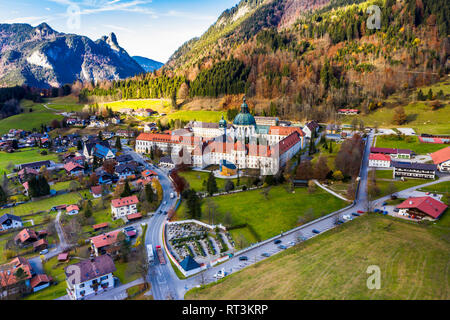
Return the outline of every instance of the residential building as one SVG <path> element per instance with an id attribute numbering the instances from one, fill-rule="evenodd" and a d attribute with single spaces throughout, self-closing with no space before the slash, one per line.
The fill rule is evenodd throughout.
<path id="1" fill-rule="evenodd" d="M 391 159 L 389 155 L 372 153 L 369 156 L 369 167 L 374 167 L 389 168 L 391 164 Z"/>
<path id="2" fill-rule="evenodd" d="M 83 174 L 84 170 L 84 167 L 78 163 L 76 162 L 69 162 L 64 165 L 64 169 L 65 169 L 67 174 L 72 175 L 78 175 Z"/>
<path id="3" fill-rule="evenodd" d="M 116 269 L 113 259 L 107 255 L 103 255 L 88 259 L 66 267 L 65 271 L 67 287 L 67 292 L 70 299 L 75 300 L 79 300 L 90 295 L 99 293 L 114 287 L 114 278 L 113 273 Z M 74 275 L 74 270 L 79 270 L 76 277 Z"/>
<path id="4" fill-rule="evenodd" d="M 392 162 L 392 166 L 394 167 L 393 174 L 393 178 L 409 178 L 430 179 L 435 179 L 435 173 L 437 168 L 436 165 L 432 164 L 401 162 Z"/>
<path id="5" fill-rule="evenodd" d="M 48 160 L 44 160 L 46 161 L 39 161 L 21 164 L 20 164 L 15 167 L 19 170 L 25 169 L 25 168 L 29 169 L 33 169 L 39 171 L 41 167 L 44 167 L 48 168 L 55 164 L 54 163 Z"/>
<path id="6" fill-rule="evenodd" d="M 425 219 L 438 219 L 444 212 L 448 207 L 448 206 L 441 202 L 429 196 L 424 196 L 422 197 L 412 197 L 407 199 L 397 206 L 399 210 L 399 215 L 404 215 L 412 218 Z"/>
<path id="7" fill-rule="evenodd" d="M 13 229 L 17 228 L 21 228 L 23 225 L 21 217 L 10 214 L 4 214 L 4 215 L 0 217 L 0 230 L 4 231 L 5 230 Z"/>
<path id="8" fill-rule="evenodd" d="M 113 220 L 127 216 L 127 215 L 137 213 L 137 205 L 139 202 L 137 196 L 133 195 L 133 196 L 122 198 L 117 199 L 113 199 L 111 202 L 111 208 L 112 216 Z"/>
<path id="9" fill-rule="evenodd" d="M 66 207 L 66 213 L 69 215 L 74 215 L 78 214 L 80 209 L 79 208 L 77 205 L 70 205 Z"/>
<path id="10" fill-rule="evenodd" d="M 311 121 L 307 123 L 302 129 L 306 136 L 306 137 L 311 138 L 313 133 L 316 134 L 317 134 L 320 128 L 319 124 L 315 121 Z"/>
<path id="11" fill-rule="evenodd" d="M 14 295 L 18 293 L 19 289 L 16 285 L 18 283 L 18 279 L 15 275 L 19 268 L 23 270 L 25 274 L 24 281 L 26 288 L 31 288 L 31 279 L 34 274 L 34 272 L 28 260 L 22 257 L 17 257 L 10 261 L 10 262 L 0 266 L 0 298 L 5 298 L 9 296 Z"/>
<path id="12" fill-rule="evenodd" d="M 258 126 L 278 126 L 279 124 L 279 118 L 275 117 L 269 117 L 259 116 L 255 116 L 255 121 Z"/>
<path id="13" fill-rule="evenodd" d="M 438 166 L 437 167 L 440 172 L 450 172 L 450 146 L 447 147 L 430 154 L 433 161 L 433 163 Z"/>
<path id="14" fill-rule="evenodd" d="M 345 115 L 357 115 L 360 111 L 357 109 L 338 109 L 338 114 Z"/>
<path id="15" fill-rule="evenodd" d="M 92 188 L 91 186 L 91 190 L 90 188 L 92 194 L 94 198 L 100 198 L 102 196 L 102 192 L 103 190 L 102 186 L 93 186 Z"/>
<path id="16" fill-rule="evenodd" d="M 30 244 L 38 240 L 38 236 L 35 231 L 27 228 L 22 230 L 15 236 L 14 241 L 16 242 L 15 243 L 23 246 L 26 245 Z"/>
<path id="17" fill-rule="evenodd" d="M 120 230 L 117 230 L 106 233 L 90 238 L 90 242 L 93 253 L 97 256 L 108 254 L 114 257 L 120 249 L 120 246 L 118 238 L 119 233 L 123 232 Z"/>

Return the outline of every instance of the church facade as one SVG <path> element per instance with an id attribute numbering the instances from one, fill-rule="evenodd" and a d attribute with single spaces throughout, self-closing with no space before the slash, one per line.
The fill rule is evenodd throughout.
<path id="1" fill-rule="evenodd" d="M 276 174 L 281 167 L 298 152 L 305 147 L 305 134 L 300 127 L 289 127 L 257 125 L 254 117 L 250 112 L 245 97 L 240 112 L 235 118 L 231 125 L 222 117 L 219 123 L 191 122 L 187 125 L 182 135 L 175 134 L 141 133 L 136 140 L 136 153 L 149 153 L 152 148 L 158 148 L 171 154 L 175 164 L 189 164 L 194 167 L 203 168 L 212 164 L 218 165 L 225 161 L 234 165 L 239 169 L 251 168 L 252 169 L 260 169 L 262 175 Z"/>

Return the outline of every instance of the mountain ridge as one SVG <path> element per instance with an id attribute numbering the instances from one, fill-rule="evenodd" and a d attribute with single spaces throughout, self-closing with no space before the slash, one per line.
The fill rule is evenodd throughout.
<path id="1" fill-rule="evenodd" d="M 34 27 L 28 24 L 0 24 L 0 86 L 4 87 L 25 84 L 30 86 L 42 88 L 57 87 L 80 80 L 85 82 L 123 79 L 146 72 L 124 49 L 119 46 L 116 35 L 112 33 L 95 41 L 85 36 L 61 33 L 53 30 L 46 22 Z"/>

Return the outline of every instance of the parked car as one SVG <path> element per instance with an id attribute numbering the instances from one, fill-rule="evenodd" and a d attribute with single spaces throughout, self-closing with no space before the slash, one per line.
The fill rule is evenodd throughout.
<path id="1" fill-rule="evenodd" d="M 290 247 L 291 246 L 294 246 L 296 243 L 293 241 L 289 242 Z"/>
<path id="2" fill-rule="evenodd" d="M 260 254 L 264 257 L 269 257 L 270 255 L 270 254 L 265 252 L 265 253 Z"/>
<path id="3" fill-rule="evenodd" d="M 337 219 L 337 223 L 336 221 L 337 225 L 343 224 L 345 222 L 340 219 L 338 221 Z"/>
<path id="4" fill-rule="evenodd" d="M 248 257 L 244 256 L 240 256 L 239 259 L 241 261 L 247 261 L 248 259 Z"/>
<path id="5" fill-rule="evenodd" d="M 374 212 L 377 213 L 381 211 L 380 209 L 374 209 Z"/>
<path id="6" fill-rule="evenodd" d="M 356 213 L 352 213 L 353 216 L 360 216 L 360 214 Z"/>
<path id="7" fill-rule="evenodd" d="M 279 239 L 278 239 L 274 241 L 274 244 L 279 244 L 283 241 Z"/>
<path id="8" fill-rule="evenodd" d="M 362 214 L 365 212 L 361 210 L 358 210 L 357 213 Z"/>
<path id="9" fill-rule="evenodd" d="M 43 249 L 45 250 L 40 251 L 40 255 L 44 255 L 48 253 L 50 251 L 47 249 Z"/>
<path id="10" fill-rule="evenodd" d="M 279 245 L 278 248 L 283 250 L 288 248 L 284 245 Z"/>
<path id="11" fill-rule="evenodd" d="M 382 204 L 382 206 L 386 206 L 388 204 L 385 200 Z"/>
<path id="12" fill-rule="evenodd" d="M 321 232 L 319 230 L 315 229 L 313 229 L 312 232 L 316 234 L 319 234 Z"/>
<path id="13" fill-rule="evenodd" d="M 400 209 L 398 208 L 396 208 L 392 211 L 397 212 L 399 212 Z"/>

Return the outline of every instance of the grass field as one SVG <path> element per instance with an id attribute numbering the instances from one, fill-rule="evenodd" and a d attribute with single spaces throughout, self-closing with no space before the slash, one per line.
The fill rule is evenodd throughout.
<path id="1" fill-rule="evenodd" d="M 193 120 L 205 122 L 211 122 L 215 123 L 220 121 L 222 114 L 226 119 L 226 112 L 212 111 L 198 111 L 182 110 L 171 113 L 161 119 L 170 120 L 174 120 L 179 119 L 185 121 L 189 121 Z"/>
<path id="2" fill-rule="evenodd" d="M 59 205 L 67 204 L 67 205 L 79 203 L 78 202 L 81 198 L 78 192 L 71 192 L 73 193 L 68 193 L 56 196 L 54 196 L 41 200 L 33 202 L 30 202 L 16 206 L 11 209 L 6 209 L 0 210 L 0 216 L 6 213 L 11 213 L 16 215 L 21 216 L 41 211 L 45 211 L 49 210 L 53 207 Z"/>
<path id="3" fill-rule="evenodd" d="M 346 206 L 347 203 L 320 189 L 310 195 L 306 188 L 299 188 L 295 189 L 295 194 L 288 193 L 283 186 L 276 186 L 271 189 L 267 199 L 261 194 L 261 190 L 248 191 L 229 195 L 215 197 L 207 199 L 214 202 L 217 207 L 217 212 L 215 216 L 214 223 L 223 223 L 226 213 L 229 212 L 232 218 L 232 225 L 248 224 L 262 240 L 276 235 L 283 231 L 289 230 L 297 226 L 298 218 L 303 216 L 308 209 L 312 209 L 314 218 L 319 217 L 337 210 Z M 203 201 L 202 208 L 203 216 L 202 220 L 208 223 L 208 217 L 206 205 L 206 201 Z M 178 211 L 179 220 L 186 218 L 185 209 L 185 204 L 183 203 Z M 254 243 L 255 238 L 248 238 L 248 232 L 244 231 L 242 235 L 248 243 Z"/>
<path id="4" fill-rule="evenodd" d="M 138 109 L 149 108 L 154 110 L 160 113 L 166 113 L 170 112 L 171 107 L 170 100 L 162 99 L 144 99 L 140 100 L 127 100 L 101 103 L 100 106 L 106 106 L 111 107 L 113 111 L 117 111 L 123 108 L 131 108 L 136 110 Z"/>
<path id="5" fill-rule="evenodd" d="M 423 154 L 432 153 L 446 147 L 446 145 L 442 144 L 420 143 L 417 136 L 412 136 L 405 138 L 408 140 L 394 140 L 387 136 L 377 136 L 376 141 L 376 147 L 390 148 L 409 149 L 413 151 L 417 154 Z"/>
<path id="6" fill-rule="evenodd" d="M 405 181 L 396 180 L 392 180 L 393 174 L 392 170 L 376 170 L 377 185 L 380 189 L 381 193 L 378 197 L 382 197 L 388 195 L 388 187 L 392 181 L 398 192 L 399 191 L 404 190 L 415 186 L 427 183 L 433 181 L 428 179 L 405 179 Z M 383 180 L 380 179 L 387 179 L 391 181 Z"/>
<path id="7" fill-rule="evenodd" d="M 252 300 L 319 299 L 331 299 L 335 300 L 350 299 L 403 299 L 407 300 L 430 299 L 450 300 L 449 271 L 450 260 L 449 229 L 446 238 L 436 236 L 428 227 L 377 215 L 366 215 L 327 232 L 234 274 L 214 284 L 209 285 L 205 288 L 194 289 L 187 293 L 184 299 L 216 299 L 225 300 L 248 299 Z M 381 273 L 381 289 L 369 290 L 366 284 L 369 276 L 366 272 L 369 265 L 379 266 Z"/>
<path id="8" fill-rule="evenodd" d="M 433 112 L 427 102 L 414 102 L 404 106 L 405 112 L 407 115 L 408 122 L 402 126 L 394 125 L 392 121 L 394 113 L 394 108 L 381 108 L 365 116 L 357 117 L 363 120 L 366 126 L 373 126 L 377 125 L 381 128 L 387 128 L 410 127 L 414 129 L 419 134 L 423 133 L 436 134 L 450 134 L 450 126 L 448 122 L 448 115 L 450 111 L 450 104 L 447 104 L 439 109 L 434 111 Z M 355 117 L 347 116 L 342 119 L 342 123 L 350 123 Z"/>
<path id="9" fill-rule="evenodd" d="M 47 160 L 58 161 L 58 158 L 56 154 L 41 155 L 39 149 L 24 148 L 26 149 L 21 149 L 13 153 L 0 152 L 0 173 L 2 176 L 4 171 L 7 171 L 7 173 L 10 173 L 6 168 L 10 162 L 15 165 L 25 163 L 37 161 L 42 161 Z"/>
<path id="10" fill-rule="evenodd" d="M 450 181 L 446 181 L 426 187 L 420 189 L 420 190 L 425 191 L 436 193 L 445 193 L 450 191 Z"/>
<path id="11" fill-rule="evenodd" d="M 120 280 L 121 284 L 125 284 L 135 280 L 139 278 L 139 274 L 132 274 L 131 276 L 127 270 L 129 263 L 133 263 L 131 261 L 127 263 L 115 261 L 116 270 L 113 274 Z"/>
<path id="12" fill-rule="evenodd" d="M 186 171 L 182 172 L 178 172 L 180 176 L 185 178 L 190 185 L 190 187 L 196 190 L 197 191 L 206 191 L 204 187 L 203 186 L 203 181 L 207 181 L 209 174 L 205 172 L 191 171 Z M 230 179 L 222 179 L 216 178 L 217 185 L 219 189 L 220 190 L 224 190 L 224 189 L 226 182 Z M 237 183 L 237 179 L 231 179 L 235 185 L 235 187 Z"/>

